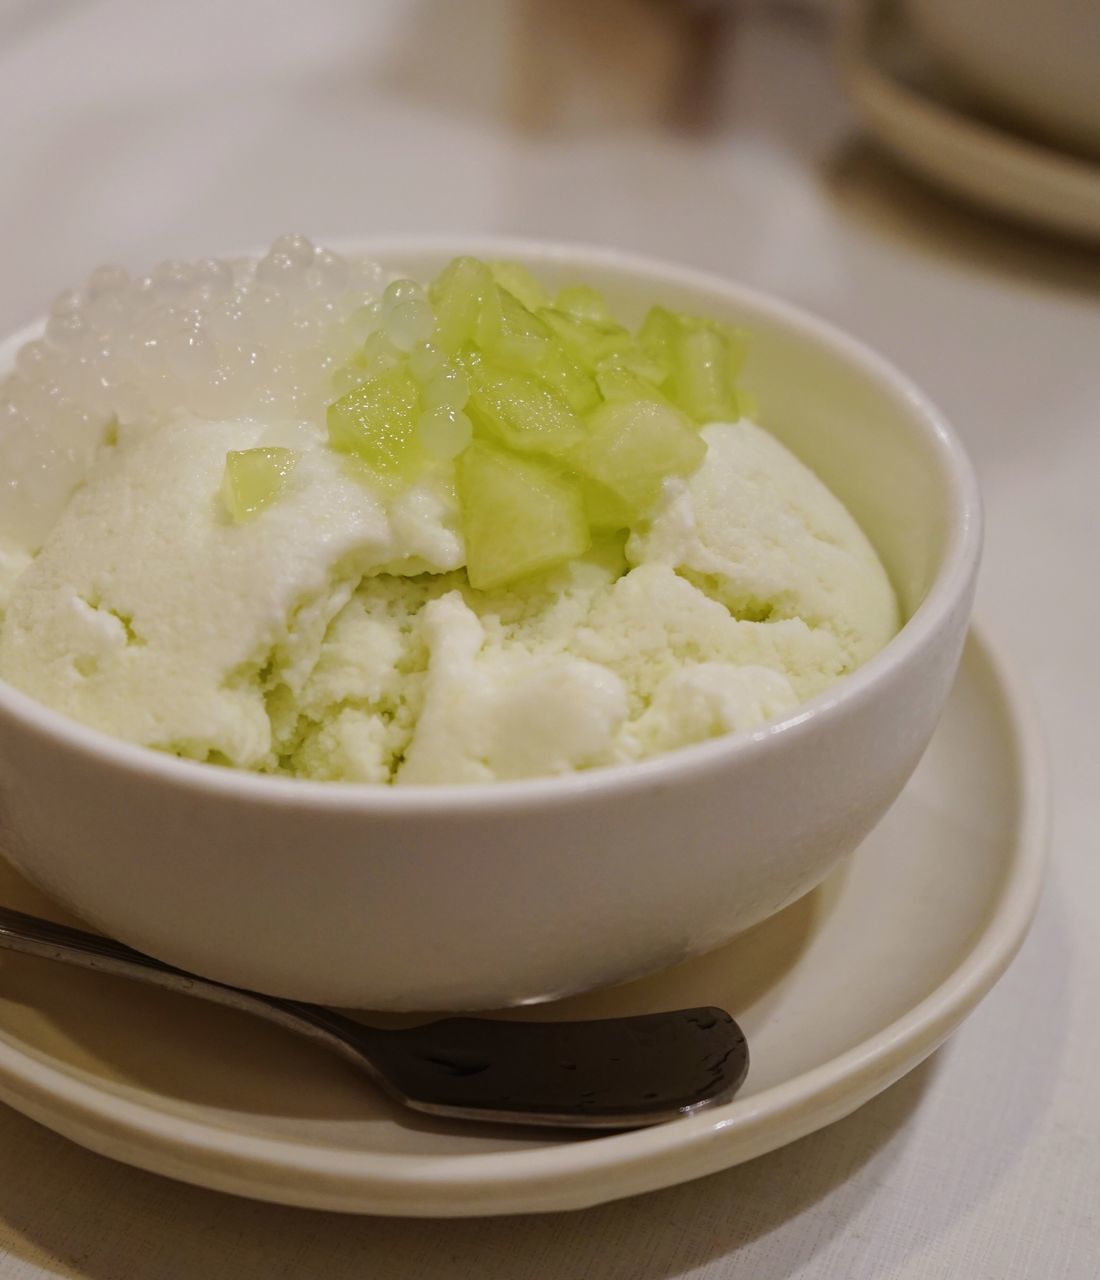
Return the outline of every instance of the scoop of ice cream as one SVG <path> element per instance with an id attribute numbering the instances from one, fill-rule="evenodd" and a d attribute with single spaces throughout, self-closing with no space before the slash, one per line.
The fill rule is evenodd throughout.
<path id="1" fill-rule="evenodd" d="M 296 693 L 314 667 L 328 624 L 345 605 L 365 572 L 381 565 L 446 571 L 462 563 L 462 546 L 444 498 L 409 494 L 399 514 L 389 517 L 381 501 L 344 472 L 340 458 L 320 446 L 317 429 L 307 424 L 182 419 L 106 452 L 69 503 L 13 592 L 0 641 L 0 670 L 8 680 L 58 710 L 129 740 L 199 758 L 255 767 L 269 758 L 272 737 L 267 698 L 280 686 Z M 227 452 L 262 445 L 295 448 L 298 459 L 284 495 L 250 520 L 238 523 L 229 518 L 219 498 Z"/>
<path id="2" fill-rule="evenodd" d="M 632 536 L 626 552 L 632 563 L 667 564 L 739 618 L 770 622 L 799 619 L 810 629 L 827 633 L 835 642 L 835 652 L 820 675 L 831 680 L 863 663 L 895 633 L 899 622 L 896 601 L 878 556 L 848 511 L 804 464 L 767 432 L 745 419 L 733 424 L 712 424 L 701 431 L 707 445 L 706 462 L 688 480 L 667 480 L 665 501 L 646 529 Z"/>
<path id="3" fill-rule="evenodd" d="M 618 546 L 605 545 L 541 578 L 494 592 L 472 591 L 463 573 L 401 578 L 386 574 L 369 575 L 331 624 L 312 673 L 295 696 L 284 687 L 267 700 L 275 734 L 271 767 L 301 776 L 368 782 L 427 780 L 448 781 L 555 771 L 562 759 L 608 764 L 616 758 L 613 741 L 599 732 L 601 712 L 589 715 L 614 682 L 571 655 L 570 643 L 594 602 L 626 568 Z M 443 741 L 454 743 L 454 755 L 444 758 Z M 571 697 L 563 699 L 558 680 L 563 678 Z M 618 696 L 605 699 L 605 706 L 617 707 Z M 478 762 L 487 752 L 493 768 Z M 564 723 L 574 713 L 578 724 Z"/>
<path id="4" fill-rule="evenodd" d="M 617 730 L 628 712 L 622 682 L 606 667 L 575 657 L 549 654 L 516 641 L 506 644 L 489 642 L 485 628 L 457 591 L 429 603 L 423 613 L 423 629 L 430 655 L 422 707 L 409 748 L 395 779 L 400 783 L 473 782 L 566 773 L 608 760 Z"/>
<path id="5" fill-rule="evenodd" d="M 834 637 L 825 628 L 811 628 L 799 618 L 768 622 L 755 622 L 734 617 L 726 607 L 674 571 L 671 566 L 657 563 L 636 566 L 596 600 L 573 642 L 573 650 L 616 671 L 630 692 L 633 716 L 639 715 L 648 707 L 657 688 L 673 674 L 700 663 L 714 662 L 768 669 L 785 676 L 802 700 L 834 680 L 841 660 Z"/>
<path id="6" fill-rule="evenodd" d="M 467 782 L 547 774 L 596 765 L 628 762 L 727 733 L 751 730 L 789 711 L 835 678 L 847 662 L 832 631 L 795 618 L 764 622 L 740 619 L 666 564 L 644 564 L 628 570 L 611 543 L 541 579 L 493 592 L 473 592 L 462 573 L 402 580 L 382 575 L 366 579 L 332 625 L 313 672 L 298 697 L 277 703 L 286 713 L 277 736 L 278 768 L 300 775 L 377 782 Z"/>
<path id="7" fill-rule="evenodd" d="M 377 783 L 458 783 L 547 775 L 638 759 L 726 733 L 751 730 L 827 687 L 885 643 L 897 625 L 896 604 L 885 573 L 854 521 L 814 475 L 768 435 L 748 422 L 708 426 L 706 460 L 689 480 L 667 482 L 664 501 L 649 524 L 623 545 L 612 539 L 550 573 L 490 591 L 474 591 L 466 578 L 457 504 L 446 467 L 395 496 L 365 489 L 310 424 L 180 418 L 106 449 L 15 585 L 0 641 L 0 674 L 50 706 L 123 738 L 196 758 L 309 777 Z M 259 446 L 294 448 L 298 459 L 279 498 L 240 524 L 230 519 L 219 496 L 227 452 Z"/>
<path id="8" fill-rule="evenodd" d="M 41 335 L 21 348 L 0 393 L 0 675 L 52 708 L 121 738 L 196 759 L 297 776 L 389 784 L 473 782 L 561 773 L 636 759 L 773 720 L 865 662 L 898 628 L 897 604 L 882 566 L 854 520 L 818 479 L 770 435 L 736 416 L 744 336 L 715 320 L 653 307 L 635 332 L 617 324 L 604 298 L 585 284 L 551 295 L 519 265 L 456 258 L 427 286 L 286 235 L 263 258 L 163 264 L 139 280 L 108 266 L 56 301 Z"/>
<path id="9" fill-rule="evenodd" d="M 669 750 L 686 743 L 701 742 L 714 737 L 755 728 L 792 710 L 798 705 L 798 699 L 787 677 L 765 667 L 718 662 L 704 662 L 672 673 L 659 684 L 648 707 L 632 725 L 628 740 L 638 758 Z"/>

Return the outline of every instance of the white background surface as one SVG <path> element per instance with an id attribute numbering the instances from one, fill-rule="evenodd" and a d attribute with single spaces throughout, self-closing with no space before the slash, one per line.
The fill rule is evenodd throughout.
<path id="1" fill-rule="evenodd" d="M 1100 1031 L 1100 882 L 1095 655 L 1100 616 L 1095 488 L 1100 466 L 1100 254 L 998 226 L 911 182 L 863 143 L 838 94 L 823 29 L 804 6 L 745 4 L 742 24 L 707 42 L 701 63 L 658 0 L 319 0 L 304 5 L 246 0 L 2 0 L 0 13 L 0 331 L 11 331 L 102 260 L 133 267 L 257 243 L 293 228 L 315 237 L 420 230 L 540 234 L 615 244 L 722 271 L 808 306 L 874 343 L 927 388 L 958 426 L 979 465 L 990 523 L 979 607 L 1029 675 L 1047 722 L 1056 781 L 1053 862 L 1043 908 L 1023 953 L 991 997 L 935 1059 L 854 1116 L 779 1153 L 700 1182 L 592 1211 L 555 1217 L 449 1223 L 353 1219 L 255 1204 L 174 1184 L 88 1154 L 9 1111 L 0 1111 L 0 1277 L 106 1280 L 271 1280 L 293 1277 L 663 1280 L 667 1278 L 1085 1280 L 1100 1274 Z"/>

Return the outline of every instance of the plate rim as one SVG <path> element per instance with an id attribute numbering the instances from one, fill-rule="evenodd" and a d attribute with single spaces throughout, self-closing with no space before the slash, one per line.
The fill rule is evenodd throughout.
<path id="1" fill-rule="evenodd" d="M 843 80 L 850 99 L 877 139 L 900 159 L 931 181 L 946 185 L 952 192 L 1022 221 L 1080 239 L 1100 239 L 1100 162 L 1043 144 L 944 103 L 935 96 L 915 90 L 893 75 L 875 54 L 872 25 L 887 6 L 895 8 L 894 20 L 905 22 L 894 0 L 854 0 L 842 12 L 837 39 Z M 941 144 L 936 163 L 928 160 L 924 150 L 908 140 L 917 132 L 930 144 Z M 1012 194 L 990 184 L 986 176 L 991 167 L 1004 178 L 1013 177 Z"/>
<path id="2" fill-rule="evenodd" d="M 210 1188 L 286 1204 L 348 1212 L 433 1217 L 542 1212 L 579 1208 L 652 1190 L 712 1173 L 784 1145 L 850 1113 L 932 1053 L 993 987 L 1021 946 L 1039 902 L 1047 857 L 1049 794 L 1045 736 L 1029 690 L 999 644 L 993 645 L 982 625 L 972 625 L 965 646 L 988 676 L 1008 726 L 1018 805 L 1011 857 L 998 901 L 963 959 L 937 987 L 898 1018 L 843 1054 L 756 1094 L 666 1125 L 527 1150 L 431 1155 L 340 1150 L 314 1143 L 247 1134 L 113 1093 L 41 1058 L 0 1032 L 0 1101 L 83 1146 L 138 1167 Z"/>

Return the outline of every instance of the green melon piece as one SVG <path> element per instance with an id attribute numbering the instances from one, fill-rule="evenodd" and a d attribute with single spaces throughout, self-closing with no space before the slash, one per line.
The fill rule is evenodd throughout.
<path id="1" fill-rule="evenodd" d="M 552 338 L 549 328 L 508 290 L 495 285 L 492 294 L 483 308 L 475 336 L 476 342 L 486 355 L 498 362 L 509 362 L 526 372 Z"/>
<path id="2" fill-rule="evenodd" d="M 489 265 L 493 279 L 502 289 L 506 290 L 525 307 L 533 312 L 550 303 L 549 296 L 535 277 L 521 264 L 510 261 L 493 261 Z"/>
<path id="3" fill-rule="evenodd" d="M 633 520 L 646 514 L 655 505 L 665 476 L 690 474 L 700 464 L 706 452 L 706 444 L 685 416 L 674 408 L 656 401 L 617 401 L 607 403 L 593 413 L 589 420 L 590 437 L 573 457 L 574 464 L 588 478 L 604 486 L 625 503 Z"/>
<path id="4" fill-rule="evenodd" d="M 666 476 L 692 473 L 707 451 L 694 424 L 740 416 L 734 380 L 743 356 L 743 336 L 728 326 L 654 306 L 635 334 L 616 322 L 601 293 L 586 284 L 566 285 L 553 298 L 523 266 L 510 262 L 484 263 L 469 257 L 449 262 L 429 289 L 436 325 L 430 341 L 415 344 L 408 357 L 395 349 L 384 332 L 374 334 L 340 375 L 343 393 L 328 409 L 330 443 L 367 482 L 409 483 L 431 459 L 454 459 L 470 554 L 470 577 L 475 586 L 501 585 L 582 552 L 591 531 L 622 534 L 653 509 Z"/>
<path id="5" fill-rule="evenodd" d="M 637 343 L 629 331 L 616 323 L 583 319 L 554 308 L 544 308 L 539 314 L 568 353 L 584 367 L 594 371 L 603 363 L 623 357 L 636 349 Z"/>
<path id="6" fill-rule="evenodd" d="M 698 422 L 735 421 L 740 415 L 733 383 L 734 365 L 730 342 L 717 328 L 701 326 L 682 328 L 676 348 L 672 384 L 673 400 Z"/>
<path id="7" fill-rule="evenodd" d="M 484 590 L 501 587 L 583 554 L 591 541 L 579 484 L 547 464 L 530 458 L 521 458 L 477 440 L 456 461 L 456 485 L 462 513 L 469 581 L 474 588 Z"/>
<path id="8" fill-rule="evenodd" d="M 499 288 L 497 300 L 483 309 L 476 336 L 478 344 L 491 363 L 504 370 L 523 374 L 543 382 L 563 398 L 574 412 L 582 414 L 597 406 L 600 398 L 594 379 L 564 348 L 544 322 L 505 288 Z"/>
<path id="9" fill-rule="evenodd" d="M 559 395 L 576 414 L 584 415 L 599 405 L 601 397 L 593 374 L 578 362 L 556 341 L 549 341 L 528 364 L 527 370 Z"/>
<path id="10" fill-rule="evenodd" d="M 680 327 L 680 317 L 663 307 L 655 306 L 648 311 L 638 332 L 639 343 L 667 365 L 670 371 L 674 361 L 674 350 Z"/>
<path id="11" fill-rule="evenodd" d="M 329 405 L 326 417 L 331 448 L 355 456 L 383 481 L 394 483 L 411 481 L 422 468 L 425 460 L 417 439 L 417 425 L 420 415 L 419 390 L 406 365 L 402 363 L 352 390 Z"/>
<path id="12" fill-rule="evenodd" d="M 481 434 L 490 434 L 508 448 L 525 453 L 536 452 L 558 457 L 566 454 L 586 437 L 585 425 L 561 396 L 539 380 L 481 363 L 472 370 L 470 378 L 470 398 L 465 409 Z"/>
<path id="13" fill-rule="evenodd" d="M 658 388 L 662 379 L 658 378 L 650 380 L 631 367 L 618 363 L 614 363 L 601 367 L 596 374 L 596 381 L 603 398 L 608 401 L 643 401 L 650 400 L 672 405 Z"/>
<path id="14" fill-rule="evenodd" d="M 297 451 L 281 447 L 260 447 L 244 450 L 227 452 L 222 488 L 222 498 L 229 513 L 238 524 L 255 514 L 275 500 L 285 487 L 298 458 Z"/>
<path id="15" fill-rule="evenodd" d="M 465 343 L 475 339 L 486 303 L 495 302 L 497 289 L 487 265 L 473 258 L 463 257 L 452 260 L 430 286 L 429 295 L 436 314 L 436 328 L 432 342 L 448 354 L 458 351 Z"/>
<path id="16" fill-rule="evenodd" d="M 623 369 L 650 384 L 650 393 L 656 392 L 668 379 L 673 369 L 672 352 L 663 346 L 648 346 L 600 310 L 602 298 L 594 292 L 578 285 L 575 290 L 563 290 L 559 297 L 564 297 L 573 310 L 566 311 L 559 307 L 543 310 L 540 314 L 561 344 L 582 367 L 595 373 L 597 382 L 601 382 L 601 373 Z M 593 294 L 594 300 L 586 304 L 586 294 Z"/>
<path id="17" fill-rule="evenodd" d="M 614 318 L 603 297 L 598 291 L 587 285 L 580 284 L 563 287 L 554 298 L 554 308 L 576 320 L 601 324 L 614 324 Z"/>
<path id="18" fill-rule="evenodd" d="M 585 476 L 582 481 L 582 492 L 586 519 L 593 534 L 606 534 L 628 529 L 635 519 L 636 513 L 624 499 L 604 484 Z"/>
<path id="19" fill-rule="evenodd" d="M 661 388 L 671 400 L 698 422 L 737 419 L 740 415 L 735 386 L 735 378 L 745 355 L 746 340 L 743 333 L 719 322 L 677 314 L 655 306 L 647 315 L 639 332 L 639 342 L 650 358 L 668 367 L 668 373 Z"/>
<path id="20" fill-rule="evenodd" d="M 633 348 L 618 352 L 601 362 L 596 371 L 597 382 L 602 382 L 600 374 L 617 371 L 624 371 L 633 375 L 647 384 L 650 394 L 658 394 L 663 386 L 667 383 L 672 371 L 672 359 L 666 359 L 659 353 L 648 349 L 637 343 Z"/>

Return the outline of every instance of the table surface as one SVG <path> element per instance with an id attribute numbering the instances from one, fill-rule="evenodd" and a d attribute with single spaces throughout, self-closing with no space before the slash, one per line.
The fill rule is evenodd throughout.
<path id="1" fill-rule="evenodd" d="M 0 1108 L 0 1274 L 6 1279 L 164 1280 L 387 1276 L 387 1280 L 746 1277 L 1086 1280 L 1100 1266 L 1100 1106 L 1096 993 L 1100 985 L 1098 791 L 1087 763 L 1100 757 L 1093 644 L 1100 629 L 1100 591 L 1079 589 L 1096 571 L 1095 477 L 1100 469 L 1100 254 L 999 225 L 910 180 L 863 139 L 839 92 L 819 8 L 745 0 L 737 23 L 692 33 L 654 0 L 248 0 L 150 4 L 135 0 L 1 0 L 0 5 L 0 332 L 12 331 L 99 261 L 139 266 L 251 244 L 300 228 L 317 239 L 366 231 L 510 232 L 605 242 L 715 269 L 803 304 L 870 340 L 923 384 L 958 426 L 979 468 L 988 506 L 988 540 L 979 607 L 1028 675 L 1046 721 L 1056 787 L 1052 866 L 1042 908 L 1023 953 L 979 1011 L 932 1061 L 844 1122 L 751 1164 L 665 1192 L 570 1215 L 456 1222 L 361 1219 L 267 1206 L 184 1186 L 95 1157 L 12 1112 Z"/>

